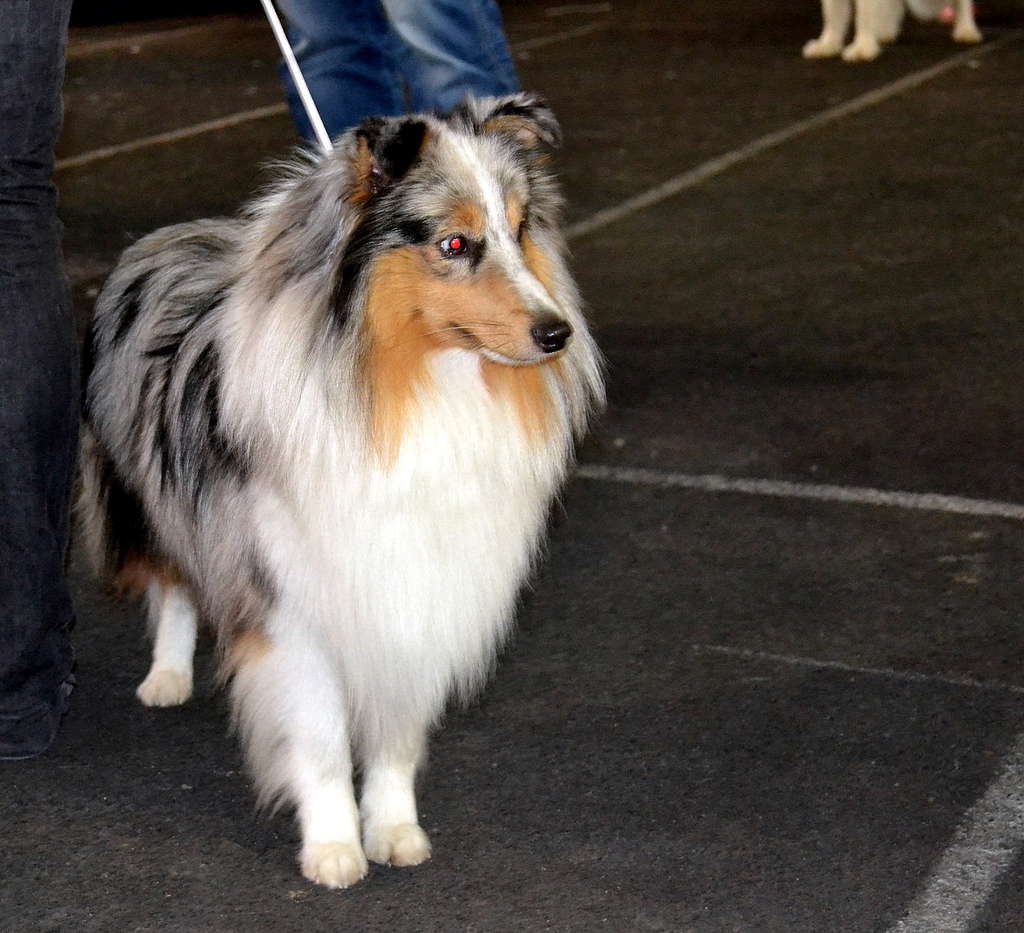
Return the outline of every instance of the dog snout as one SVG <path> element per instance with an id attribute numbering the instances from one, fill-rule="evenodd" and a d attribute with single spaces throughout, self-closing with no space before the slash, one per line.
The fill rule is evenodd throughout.
<path id="1" fill-rule="evenodd" d="M 567 322 L 556 318 L 548 318 L 538 322 L 530 328 L 530 335 L 536 345 L 545 353 L 550 354 L 558 352 L 564 348 L 572 333 L 572 328 Z"/>

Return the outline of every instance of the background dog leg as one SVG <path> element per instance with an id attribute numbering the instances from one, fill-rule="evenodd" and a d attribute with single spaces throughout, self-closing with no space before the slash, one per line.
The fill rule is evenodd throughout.
<path id="1" fill-rule="evenodd" d="M 425 725 L 406 741 L 375 749 L 365 764 L 361 802 L 364 848 L 369 859 L 378 863 L 399 866 L 410 866 L 422 863 L 430 857 L 431 849 L 428 838 L 418 823 L 414 784 L 416 771 L 422 757 L 426 741 Z"/>
<path id="2" fill-rule="evenodd" d="M 804 45 L 802 53 L 805 58 L 818 58 L 838 55 L 842 49 L 845 36 L 849 27 L 851 12 L 851 0 L 822 0 L 823 29 L 819 38 L 809 41 Z"/>
<path id="3" fill-rule="evenodd" d="M 366 874 L 367 862 L 360 843 L 358 813 L 352 786 L 352 770 L 347 718 L 341 686 L 317 645 L 302 644 L 305 630 L 301 623 L 281 628 L 293 634 L 287 643 L 274 643 L 262 636 L 250 637 L 233 659 L 232 698 L 252 771 L 260 790 L 261 801 L 283 797 L 295 803 L 302 836 L 300 863 L 305 878 L 332 888 L 349 887 Z"/>
<path id="4" fill-rule="evenodd" d="M 876 34 L 877 23 L 879 19 L 877 5 L 884 0 L 857 0 L 855 16 L 855 32 L 853 40 L 843 51 L 842 56 L 845 61 L 852 62 L 874 60 L 880 53 L 881 47 Z"/>
<path id="5" fill-rule="evenodd" d="M 184 703 L 192 695 L 193 681 L 193 660 L 197 629 L 197 612 L 187 588 L 181 584 L 162 582 L 153 577 L 148 586 L 147 593 L 148 610 L 154 634 L 154 644 L 152 662 L 149 672 L 135 692 L 144 705 L 165 707 Z"/>
<path id="6" fill-rule="evenodd" d="M 965 43 L 978 43 L 982 41 L 982 35 L 975 21 L 972 0 L 956 0 L 956 16 L 953 34 L 954 41 Z"/>

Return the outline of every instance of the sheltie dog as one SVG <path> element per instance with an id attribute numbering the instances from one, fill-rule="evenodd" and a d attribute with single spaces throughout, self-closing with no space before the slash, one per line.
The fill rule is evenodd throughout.
<path id="1" fill-rule="evenodd" d="M 841 52 L 845 61 L 867 61 L 875 59 L 880 53 L 881 45 L 897 39 L 907 7 L 917 19 L 928 21 L 939 19 L 951 4 L 955 9 L 952 35 L 955 41 L 963 43 L 981 42 L 982 36 L 975 22 L 972 0 L 822 0 L 823 30 L 819 37 L 806 43 L 803 48 L 803 57 L 814 58 L 835 56 Z M 854 8 L 854 37 L 849 45 L 843 46 Z"/>
<path id="2" fill-rule="evenodd" d="M 468 697 L 482 684 L 511 622 L 516 596 L 537 552 L 549 505 L 568 469 L 574 441 L 603 397 L 601 365 L 565 260 L 558 188 L 545 166 L 547 148 L 558 143 L 559 125 L 541 99 L 521 95 L 467 101 L 450 114 L 371 119 L 338 138 L 330 153 L 298 157 L 275 184 L 236 218 L 199 221 L 161 229 L 128 248 L 99 296 L 88 343 L 81 512 L 91 549 L 107 572 L 146 593 L 155 643 L 151 669 L 136 692 L 146 706 L 180 705 L 191 695 L 197 620 L 205 620 L 216 632 L 234 715 L 262 803 L 294 805 L 301 831 L 300 867 L 307 879 L 342 888 L 364 877 L 368 861 L 413 866 L 430 857 L 430 844 L 418 821 L 413 782 L 431 729 L 451 694 Z M 361 773 L 359 804 L 352 789 L 354 772 Z"/>

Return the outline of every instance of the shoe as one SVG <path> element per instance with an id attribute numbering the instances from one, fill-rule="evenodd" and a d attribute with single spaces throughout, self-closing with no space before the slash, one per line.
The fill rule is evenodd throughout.
<path id="1" fill-rule="evenodd" d="M 55 700 L 51 705 L 41 706 L 16 716 L 0 714 L 0 760 L 22 760 L 37 757 L 49 749 L 54 741 L 69 704 L 69 699 L 76 682 L 73 670 L 59 686 Z"/>

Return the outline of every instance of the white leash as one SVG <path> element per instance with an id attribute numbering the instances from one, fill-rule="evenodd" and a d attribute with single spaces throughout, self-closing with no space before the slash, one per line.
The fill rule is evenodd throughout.
<path id="1" fill-rule="evenodd" d="M 319 113 L 288 40 L 281 22 L 271 0 L 260 0 L 300 97 L 317 139 L 325 152 L 333 149 L 331 140 Z"/>

